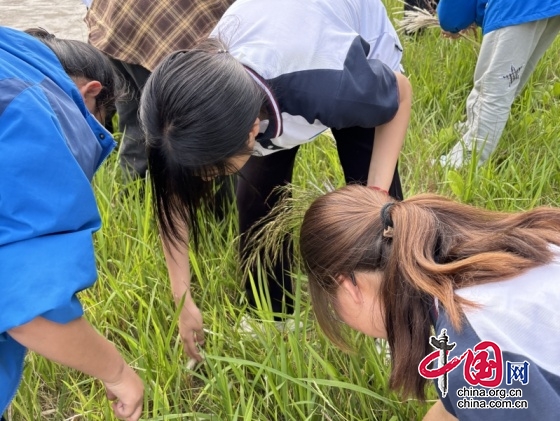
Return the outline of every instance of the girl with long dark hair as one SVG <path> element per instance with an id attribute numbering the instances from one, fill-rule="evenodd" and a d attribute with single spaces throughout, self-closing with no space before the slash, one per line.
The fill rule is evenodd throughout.
<path id="1" fill-rule="evenodd" d="M 411 104 L 410 82 L 401 72 L 402 47 L 380 0 L 239 0 L 228 9 L 209 38 L 194 49 L 173 53 L 154 70 L 143 91 L 140 114 L 146 135 L 149 170 L 154 190 L 154 201 L 176 302 L 183 302 L 179 326 L 188 355 L 200 359 L 197 344 L 203 343 L 202 316 L 191 295 L 187 243 L 189 234 L 196 246 L 200 230 L 196 215 L 202 204 L 212 198 L 211 178 L 238 172 L 237 203 L 241 236 L 240 258 L 244 263 L 253 251 L 250 232 L 259 227 L 262 219 L 279 200 L 278 188 L 290 182 L 295 158 L 300 145 L 310 141 L 327 129 L 332 129 L 346 183 L 368 184 L 401 199 L 402 195 L 396 164 L 407 131 Z M 280 259 L 268 271 L 249 265 L 246 286 L 248 301 L 254 307 L 256 300 L 249 279 L 267 278 L 272 310 L 279 315 L 293 312 L 290 270 L 292 242 L 286 237 Z M 257 287 L 257 294 L 264 296 L 264 292 Z"/>

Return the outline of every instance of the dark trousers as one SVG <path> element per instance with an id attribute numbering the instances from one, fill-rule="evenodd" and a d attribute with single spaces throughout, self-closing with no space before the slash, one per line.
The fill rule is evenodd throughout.
<path id="1" fill-rule="evenodd" d="M 414 10 L 414 6 L 415 7 L 431 11 L 436 9 L 439 0 L 406 0 L 404 6 L 404 10 Z"/>
<path id="2" fill-rule="evenodd" d="M 113 63 L 119 72 L 125 84 L 123 95 L 116 103 L 117 113 L 119 117 L 119 130 L 123 135 L 119 151 L 120 165 L 123 171 L 123 176 L 128 179 L 145 178 L 147 169 L 147 162 L 144 137 L 139 121 L 138 114 L 141 91 L 150 75 L 150 71 L 139 65 L 131 64 L 117 60 L 112 59 Z"/>
<path id="3" fill-rule="evenodd" d="M 298 147 L 292 149 L 281 151 L 262 157 L 251 157 L 240 173 L 237 186 L 237 203 L 239 214 L 239 227 L 241 235 L 240 250 L 242 266 L 251 252 L 250 239 L 247 234 L 252 227 L 259 226 L 259 220 L 267 215 L 271 209 L 280 199 L 279 194 L 272 191 L 279 186 L 284 186 L 291 182 L 294 163 Z M 372 152 L 375 129 L 367 129 L 356 127 L 332 131 L 337 144 L 337 149 L 346 183 L 366 184 Z M 287 236 L 283 241 L 283 248 L 280 259 L 266 272 L 272 310 L 276 313 L 293 313 L 292 280 L 290 274 L 293 247 L 291 237 Z M 392 196 L 398 199 L 403 197 L 401 185 L 397 169 L 395 169 L 394 177 L 389 191 Z M 256 305 L 251 286 L 250 279 L 246 279 L 245 285 L 248 301 L 253 307 Z M 264 267 L 248 267 L 258 286 L 259 270 L 264 271 Z M 261 256 L 261 261 L 266 262 L 265 256 Z"/>

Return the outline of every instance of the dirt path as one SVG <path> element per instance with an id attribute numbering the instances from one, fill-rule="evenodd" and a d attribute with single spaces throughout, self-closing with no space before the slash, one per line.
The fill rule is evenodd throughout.
<path id="1" fill-rule="evenodd" d="M 87 8 L 81 0 L 0 0 L 0 25 L 7 26 L 18 29 L 24 29 L 32 27 L 41 27 L 61 38 L 67 38 L 87 41 L 87 27 L 83 21 Z"/>

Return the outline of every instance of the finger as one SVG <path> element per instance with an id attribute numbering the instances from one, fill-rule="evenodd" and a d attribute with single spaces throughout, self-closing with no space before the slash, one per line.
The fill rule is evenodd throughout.
<path id="1" fill-rule="evenodd" d="M 109 401 L 114 401 L 117 397 L 112 391 L 107 389 L 106 391 L 106 395 Z"/>
<path id="2" fill-rule="evenodd" d="M 125 420 L 129 418 L 133 413 L 135 408 L 131 408 L 130 405 L 127 405 L 120 401 L 113 403 L 113 409 L 115 416 L 119 419 Z"/>
<path id="3" fill-rule="evenodd" d="M 125 406 L 119 401 L 117 401 L 112 404 L 112 408 L 115 416 L 117 419 L 125 419 L 124 414 L 123 416 L 123 411 L 122 407 Z"/>
<path id="4" fill-rule="evenodd" d="M 138 421 L 142 414 L 142 406 L 140 403 L 139 407 L 138 405 L 132 415 L 130 415 L 127 419 L 127 421 Z"/>
<path id="5" fill-rule="evenodd" d="M 194 337 L 193 337 L 188 340 L 184 339 L 184 347 L 185 351 L 189 357 L 196 359 L 198 361 L 202 361 L 202 358 L 199 352 L 195 342 Z"/>
<path id="6" fill-rule="evenodd" d="M 194 332 L 195 337 L 195 341 L 198 345 L 203 346 L 205 342 L 205 334 L 203 330 L 202 329 Z"/>

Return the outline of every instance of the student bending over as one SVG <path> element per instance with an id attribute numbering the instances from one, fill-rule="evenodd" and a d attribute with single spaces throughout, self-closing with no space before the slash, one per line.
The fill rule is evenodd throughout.
<path id="1" fill-rule="evenodd" d="M 436 195 L 419 195 L 398 203 L 379 192 L 360 186 L 348 186 L 316 199 L 306 213 L 301 230 L 300 249 L 308 276 L 313 308 L 322 330 L 333 343 L 344 349 L 351 348 L 342 330 L 344 324 L 371 337 L 388 339 L 392 365 L 389 385 L 408 396 L 424 398 L 427 379 L 418 373 L 421 367 L 426 377 L 437 379 L 437 389 L 441 398 L 425 418 L 432 420 L 457 419 L 464 420 L 554 420 L 560 411 L 560 209 L 545 208 L 514 214 L 492 212 L 457 203 Z M 450 350 L 446 358 L 455 368 L 444 377 L 433 372 L 439 365 L 431 366 L 426 363 L 443 355 L 434 345 Z M 510 398 L 471 398 L 463 392 L 472 389 L 508 393 L 517 388 L 522 392 Z M 478 405 L 495 405 L 510 401 L 515 405 L 529 404 L 527 409 L 472 409 L 474 399 Z"/>
<path id="2" fill-rule="evenodd" d="M 117 418 L 137 421 L 142 413 L 143 383 L 132 368 L 128 366 L 113 344 L 97 333 L 83 317 L 83 309 L 75 294 L 93 285 L 97 278 L 92 234 L 100 228 L 101 222 L 91 185 L 92 176 L 116 144 L 102 124 L 108 111 L 114 106 L 116 87 L 113 69 L 107 58 L 93 47 L 80 41 L 58 39 L 44 30 L 29 30 L 36 38 L 19 31 L 0 27 L 0 321 L 0 415 L 4 412 L 15 394 L 22 375 L 25 353 L 28 348 L 51 360 L 86 373 L 103 381 L 109 398 L 117 401 L 112 405 Z"/>
<path id="3" fill-rule="evenodd" d="M 401 72 L 402 46 L 380 0 L 320 0 L 311 2 L 296 0 L 238 0 L 227 10 L 209 39 L 190 50 L 176 52 L 162 61 L 149 78 L 142 95 L 140 115 L 146 133 L 149 170 L 154 189 L 154 198 L 172 286 L 177 303 L 184 297 L 179 325 L 186 351 L 193 358 L 201 359 L 197 345 L 203 344 L 202 314 L 192 299 L 187 248 L 188 234 L 195 241 L 201 230 L 196 215 L 201 204 L 211 199 L 212 178 L 239 172 L 236 196 L 241 236 L 240 257 L 243 267 L 249 267 L 256 284 L 261 272 L 258 267 L 246 263 L 253 250 L 250 234 L 279 200 L 278 188 L 291 182 L 295 159 L 300 145 L 311 141 L 328 128 L 332 129 L 346 182 L 368 184 L 390 192 L 393 197 L 402 198 L 397 161 L 408 127 L 412 95 L 409 81 Z M 279 262 L 266 274 L 273 312 L 281 316 L 293 312 L 290 238 L 286 238 Z M 265 291 L 254 292 L 248 275 L 245 280 L 248 301 L 253 307 Z"/>

